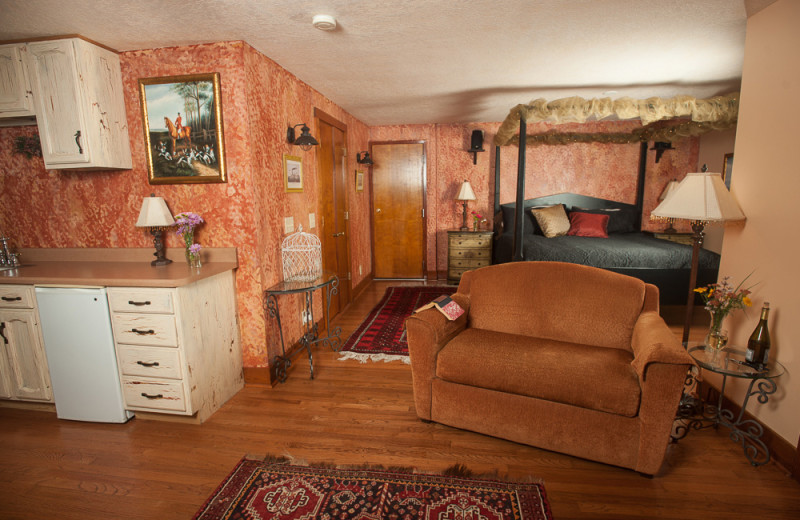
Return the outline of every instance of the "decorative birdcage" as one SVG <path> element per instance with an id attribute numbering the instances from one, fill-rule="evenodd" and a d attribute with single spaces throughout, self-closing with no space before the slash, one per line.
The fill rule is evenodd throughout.
<path id="1" fill-rule="evenodd" d="M 283 240 L 281 248 L 284 281 L 291 282 L 310 282 L 322 275 L 321 246 L 320 240 L 316 235 L 303 232 L 300 225 L 297 232 L 289 235 Z"/>

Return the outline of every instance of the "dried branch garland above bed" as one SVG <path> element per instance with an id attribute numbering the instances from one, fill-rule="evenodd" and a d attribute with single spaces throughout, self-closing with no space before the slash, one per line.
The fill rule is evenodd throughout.
<path id="1" fill-rule="evenodd" d="M 579 97 L 564 98 L 550 102 L 539 98 L 528 105 L 518 105 L 512 109 L 495 136 L 495 144 L 501 146 L 519 143 L 517 132 L 521 118 L 528 122 L 539 122 L 544 121 L 557 123 L 576 122 L 582 123 L 590 119 L 598 120 L 614 117 L 621 120 L 640 118 L 646 126 L 628 133 L 559 133 L 553 132 L 527 136 L 526 142 L 532 145 L 548 144 L 553 145 L 583 142 L 627 143 L 653 140 L 669 142 L 688 137 L 701 135 L 710 131 L 727 129 L 735 126 L 738 116 L 739 93 L 702 100 L 687 96 L 679 96 L 669 99 L 652 98 L 645 100 L 635 100 L 628 98 L 613 100 L 606 98 L 586 100 Z M 672 118 L 690 118 L 678 124 L 668 126 L 648 124 Z"/>

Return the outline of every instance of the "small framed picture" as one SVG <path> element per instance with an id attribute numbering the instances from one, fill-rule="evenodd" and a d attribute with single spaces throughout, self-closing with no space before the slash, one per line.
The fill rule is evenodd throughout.
<path id="1" fill-rule="evenodd" d="M 358 171 L 357 169 L 355 178 L 356 182 L 356 191 L 358 192 L 362 192 L 364 188 L 364 172 L 362 171 Z"/>
<path id="2" fill-rule="evenodd" d="M 285 184 L 285 192 L 303 192 L 303 183 L 302 160 L 300 157 L 292 156 L 284 153 L 283 160 L 283 164 Z"/>
<path id="3" fill-rule="evenodd" d="M 722 174 L 722 179 L 729 191 L 731 187 L 731 182 L 733 163 L 733 153 L 729 153 L 724 155 L 724 160 Z"/>

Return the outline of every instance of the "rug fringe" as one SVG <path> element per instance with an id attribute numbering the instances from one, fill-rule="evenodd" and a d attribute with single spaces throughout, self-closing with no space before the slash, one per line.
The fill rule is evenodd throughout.
<path id="1" fill-rule="evenodd" d="M 410 358 L 406 355 L 373 354 L 360 353 L 350 351 L 346 352 L 340 352 L 339 361 L 350 360 L 356 360 L 363 364 L 369 361 L 377 362 L 380 361 L 387 362 L 396 361 L 400 361 L 406 364 L 410 364 Z"/>

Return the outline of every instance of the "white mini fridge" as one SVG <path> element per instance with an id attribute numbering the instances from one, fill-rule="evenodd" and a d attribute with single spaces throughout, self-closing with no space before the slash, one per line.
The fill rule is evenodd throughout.
<path id="1" fill-rule="evenodd" d="M 57 414 L 58 418 L 84 421 L 118 423 L 125 423 L 134 414 L 125 410 L 121 385 L 118 372 L 106 288 L 76 288 L 36 287 L 35 291 Z"/>

